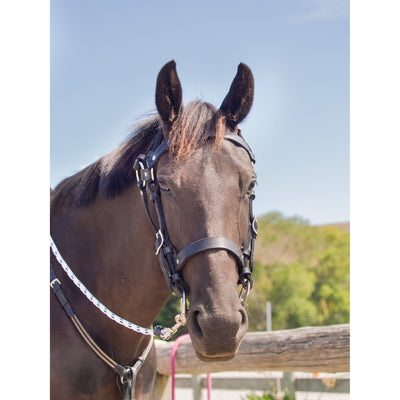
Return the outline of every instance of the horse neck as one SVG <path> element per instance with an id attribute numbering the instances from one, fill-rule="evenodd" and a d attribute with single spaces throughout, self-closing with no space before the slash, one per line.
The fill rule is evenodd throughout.
<path id="1" fill-rule="evenodd" d="M 154 253 L 154 233 L 141 204 L 137 188 L 133 186 L 113 199 L 104 199 L 98 196 L 87 208 L 63 208 L 51 214 L 51 234 L 60 252 L 72 270 L 87 288 L 102 302 L 116 314 L 138 325 L 150 327 L 167 300 L 170 294 Z M 127 333 L 139 340 L 137 335 L 131 335 L 131 331 L 114 323 L 101 314 L 73 285 L 57 265 L 56 272 L 67 291 L 76 312 L 89 327 L 95 331 L 101 329 L 105 332 L 109 329 L 113 331 L 113 340 L 117 346 L 125 341 Z"/>

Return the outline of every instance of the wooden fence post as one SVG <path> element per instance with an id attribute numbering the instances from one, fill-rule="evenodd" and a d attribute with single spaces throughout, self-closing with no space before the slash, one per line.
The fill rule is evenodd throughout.
<path id="1" fill-rule="evenodd" d="M 290 393 L 294 393 L 295 391 L 295 381 L 294 372 L 285 372 L 283 373 L 282 386 L 282 390 L 283 390 L 287 389 Z"/>
<path id="2" fill-rule="evenodd" d="M 155 384 L 153 390 L 150 400 L 169 400 L 171 399 L 172 381 L 171 377 L 167 375 L 162 375 L 158 373 L 157 372 L 156 377 Z"/>
<path id="3" fill-rule="evenodd" d="M 192 375 L 192 380 L 193 396 L 193 400 L 201 400 L 201 393 L 202 389 L 201 382 L 201 375 Z"/>

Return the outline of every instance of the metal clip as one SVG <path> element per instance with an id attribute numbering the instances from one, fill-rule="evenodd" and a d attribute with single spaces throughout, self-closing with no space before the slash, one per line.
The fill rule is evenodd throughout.
<path id="1" fill-rule="evenodd" d="M 169 340 L 174 333 L 171 328 L 163 328 L 160 333 L 160 338 L 163 340 Z"/>
<path id="2" fill-rule="evenodd" d="M 158 230 L 156 234 L 156 239 L 155 246 L 156 248 L 155 255 L 158 255 L 164 243 L 164 238 L 162 233 L 161 230 Z M 160 241 L 158 245 L 157 243 L 158 239 Z"/>
<path id="3" fill-rule="evenodd" d="M 241 302 L 244 308 L 247 308 L 248 302 L 249 297 L 251 288 L 250 282 L 246 280 L 245 282 L 244 282 L 239 295 Z M 242 295 L 244 290 L 246 290 L 246 292 L 242 298 Z"/>
<path id="4" fill-rule="evenodd" d="M 183 290 L 182 295 L 182 297 L 180 301 L 180 313 L 179 315 L 182 326 L 186 325 L 187 320 L 186 317 L 186 313 L 187 309 L 186 304 L 186 295 L 185 290 Z M 174 319 L 177 320 L 177 318 Z"/>
<path id="5" fill-rule="evenodd" d="M 255 238 L 257 236 L 258 232 L 258 226 L 257 219 L 258 218 L 254 217 L 251 223 L 251 225 L 253 232 L 255 234 Z"/>
<path id="6" fill-rule="evenodd" d="M 176 315 L 175 317 L 175 321 L 176 323 L 170 328 L 162 328 L 159 335 L 162 340 L 168 340 L 177 332 L 180 327 L 186 325 L 187 320 L 186 317 L 186 298 L 185 291 L 183 291 L 181 301 L 181 305 L 180 314 Z"/>

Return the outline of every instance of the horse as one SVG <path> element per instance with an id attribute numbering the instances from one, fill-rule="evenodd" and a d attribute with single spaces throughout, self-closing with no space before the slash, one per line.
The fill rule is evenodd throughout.
<path id="1" fill-rule="evenodd" d="M 104 400 L 126 398 L 150 399 L 156 373 L 156 355 L 152 335 L 127 329 L 90 303 L 65 271 L 56 255 L 60 255 L 90 293 L 118 314 L 151 332 L 153 323 L 173 292 L 184 299 L 181 317 L 187 317 L 188 330 L 198 358 L 207 362 L 233 359 L 248 326 L 248 319 L 243 300 L 238 295 L 238 282 L 242 282 L 247 295 L 252 282 L 250 268 L 242 263 L 254 249 L 249 243 L 253 244 L 256 228 L 251 208 L 256 180 L 251 150 L 243 139 L 238 125 L 249 114 L 254 98 L 254 79 L 249 67 L 241 63 L 220 108 L 198 100 L 183 106 L 181 85 L 176 69 L 176 63 L 172 60 L 161 69 L 157 78 L 155 98 L 157 113 L 138 124 L 132 134 L 116 149 L 74 175 L 63 180 L 51 191 L 50 212 L 50 234 L 59 253 L 50 253 L 52 276 L 50 300 L 50 389 L 51 399 Z M 108 357 L 119 366 L 128 366 L 140 362 L 140 367 L 127 396 L 120 387 L 124 380 L 106 362 Z M 71 324 L 70 309 L 84 327 L 83 332 L 77 333 L 77 323 Z M 190 305 L 186 314 L 186 298 Z M 179 257 L 183 266 L 178 269 Z"/>

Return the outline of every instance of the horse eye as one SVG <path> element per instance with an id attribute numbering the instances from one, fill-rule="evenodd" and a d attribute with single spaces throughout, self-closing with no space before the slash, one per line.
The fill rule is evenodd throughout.
<path id="1" fill-rule="evenodd" d="M 171 191 L 170 190 L 167 185 L 165 181 L 159 179 L 158 182 L 159 186 L 161 191 L 167 192 Z"/>
<path id="2" fill-rule="evenodd" d="M 252 194 L 254 188 L 256 184 L 256 181 L 252 181 L 248 188 L 247 193 L 248 195 Z"/>

